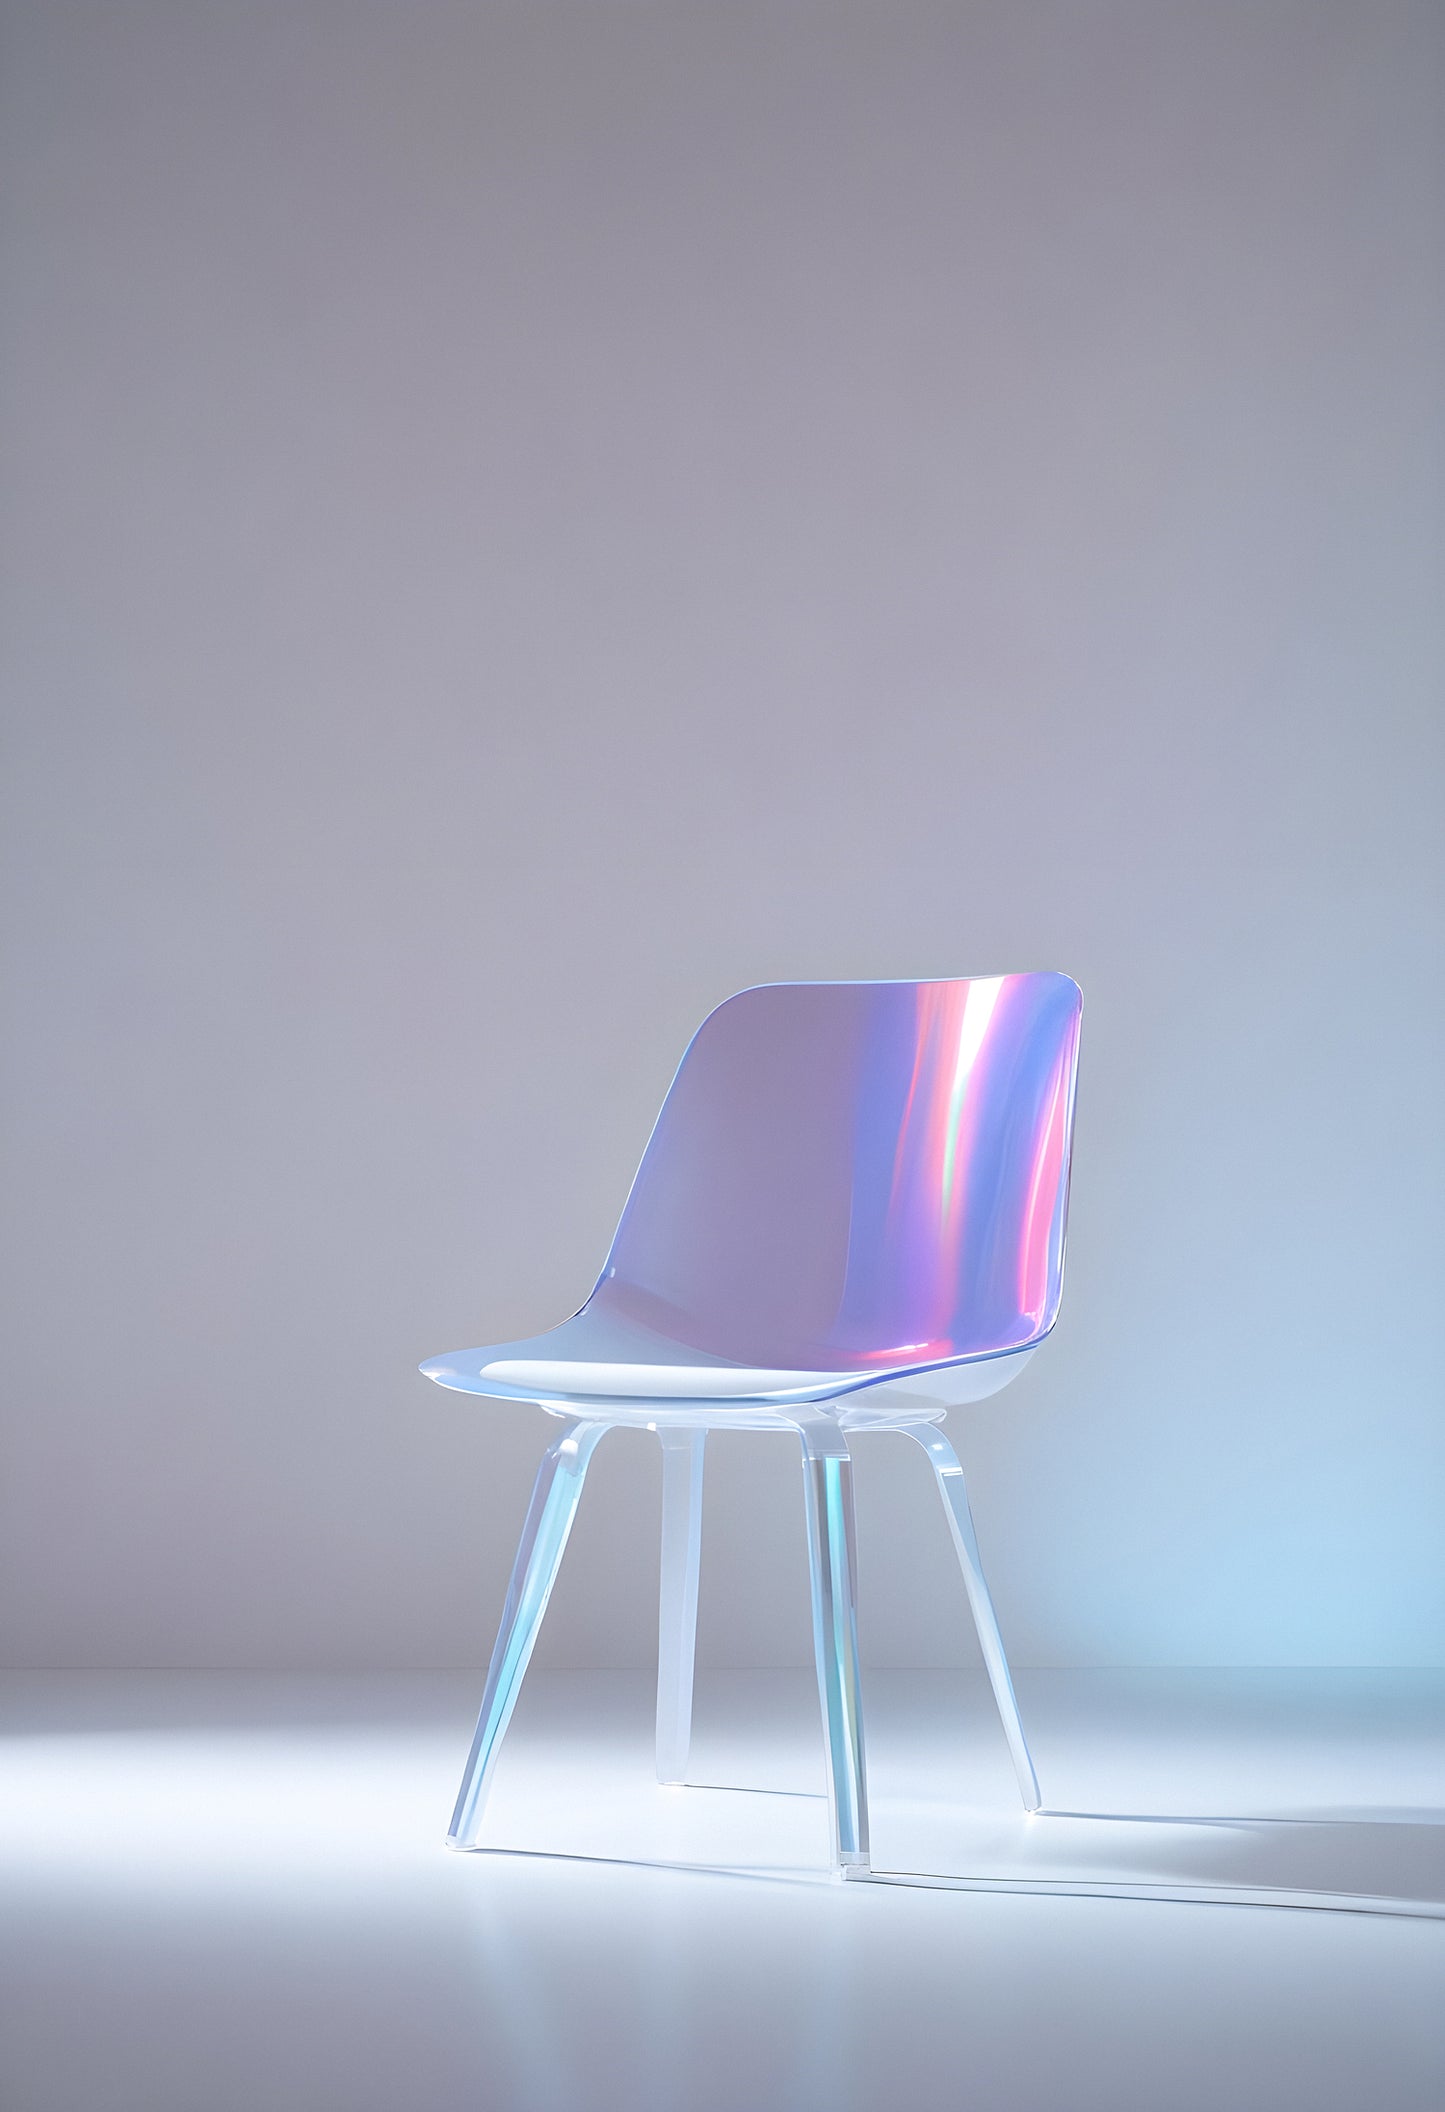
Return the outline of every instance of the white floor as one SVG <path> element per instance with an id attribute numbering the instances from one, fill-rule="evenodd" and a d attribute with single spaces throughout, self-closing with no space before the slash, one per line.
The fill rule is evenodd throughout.
<path id="1" fill-rule="evenodd" d="M 1445 2092 L 1445 1675 L 1262 1673 L 1023 1674 L 1019 1684 L 1048 1810 L 1024 1820 L 980 1675 L 871 1674 L 866 1685 L 878 1868 L 1064 1889 L 1061 1893 L 827 1882 L 815 1700 L 804 1675 L 713 1675 L 702 1682 L 692 1788 L 662 1791 L 650 1779 L 648 1681 L 635 1674 L 538 1675 L 524 1694 L 478 1856 L 449 1855 L 441 1843 L 481 1681 L 474 1675 L 288 1679 L 216 1675 L 12 1675 L 0 1690 L 0 2104 L 6 2112 L 229 2112 L 233 2109 L 440 2112 L 458 2108 L 926 2108 L 1349 2108 L 1441 2112 Z M 1330 1905 L 1218 1904 L 1228 1897 Z"/>

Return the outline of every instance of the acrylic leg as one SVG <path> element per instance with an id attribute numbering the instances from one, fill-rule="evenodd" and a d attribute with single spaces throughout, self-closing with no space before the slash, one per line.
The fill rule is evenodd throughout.
<path id="1" fill-rule="evenodd" d="M 465 1849 L 474 1846 L 499 1752 L 538 1633 L 574 1519 L 590 1457 L 607 1425 L 571 1420 L 548 1449 L 539 1468 L 509 1584 L 501 1624 L 492 1655 L 479 1719 L 448 1835 L 449 1845 Z"/>
<path id="2" fill-rule="evenodd" d="M 685 1781 L 691 1742 L 694 1671 L 706 1430 L 662 1426 L 658 1432 L 663 1451 L 663 1479 L 656 1730 L 656 1770 L 661 1784 L 681 1784 Z"/>
<path id="3" fill-rule="evenodd" d="M 1026 1811 L 1038 1811 L 1041 1801 L 1037 1779 L 1024 1736 L 1003 1644 L 981 1563 L 961 1465 L 950 1442 L 936 1424 L 920 1423 L 895 1426 L 923 1446 L 933 1466 L 965 1582 L 976 1629 Z"/>
<path id="4" fill-rule="evenodd" d="M 835 1871 L 867 1871 L 869 1858 L 867 1797 L 860 1695 L 856 1611 L 856 1547 L 850 1455 L 843 1435 L 831 1418 L 820 1416 L 801 1423 L 816 1668 L 827 1751 L 832 1858 Z"/>

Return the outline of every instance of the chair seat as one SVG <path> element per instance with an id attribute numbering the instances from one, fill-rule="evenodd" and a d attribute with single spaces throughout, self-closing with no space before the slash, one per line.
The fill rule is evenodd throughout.
<path id="1" fill-rule="evenodd" d="M 422 1373 L 447 1388 L 500 1399 L 524 1400 L 565 1414 L 604 1409 L 609 1420 L 716 1422 L 735 1427 L 774 1425 L 802 1406 L 840 1401 L 849 1420 L 881 1420 L 986 1397 L 1014 1377 L 1033 1350 L 927 1367 L 874 1366 L 828 1370 L 768 1367 L 732 1361 L 662 1335 L 614 1313 L 588 1307 L 568 1321 L 539 1336 L 445 1354 L 421 1365 Z"/>

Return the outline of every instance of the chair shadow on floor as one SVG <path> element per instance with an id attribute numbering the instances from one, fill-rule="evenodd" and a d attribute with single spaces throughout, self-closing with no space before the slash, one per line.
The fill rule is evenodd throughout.
<path id="1" fill-rule="evenodd" d="M 1096 1838 L 1069 1843 L 1057 1832 L 1026 1862 L 988 1854 L 953 1858 L 966 1868 L 885 1868 L 847 1873 L 850 1882 L 939 1889 L 1016 1892 L 1039 1896 L 1085 1896 L 1354 1912 L 1445 1920 L 1445 1825 L 1336 1821 L 1140 1818 L 1077 1814 L 1079 1824 L 1114 1829 L 1107 1850 Z M 814 1864 L 774 1865 L 498 1846 L 470 1851 L 484 1858 L 617 1867 L 771 1885 L 816 1887 L 836 1882 L 836 1874 Z M 1037 1817 L 1067 1826 L 1077 1815 L 1043 1812 Z"/>
<path id="2" fill-rule="evenodd" d="M 945 1883 L 962 1880 L 1038 1889 L 1118 1891 L 1267 1903 L 1347 1907 L 1445 1918 L 1445 1813 L 1429 1811 L 1273 1815 L 1182 1815 L 1042 1809 L 1020 1823 L 1010 1816 L 995 1822 L 935 1809 L 909 1812 L 906 1846 L 880 1821 L 880 1863 L 907 1859 L 906 1850 L 927 1840 L 927 1873 Z M 906 1849 L 902 1859 L 888 1852 L 895 1842 Z"/>
<path id="3" fill-rule="evenodd" d="M 1035 1814 L 932 1797 L 877 1797 L 876 1853 L 870 1870 L 848 1872 L 849 1881 L 932 1887 L 1329 1909 L 1445 1919 L 1445 1811 L 1431 1808 L 1367 1809 L 1243 1815 L 1113 1812 L 1045 1807 Z M 641 1809 L 612 1852 L 576 1841 L 555 1849 L 503 1840 L 479 1853 L 724 1877 L 753 1882 L 812 1886 L 833 1880 L 797 1829 L 813 1826 L 827 1801 L 820 1792 L 712 1780 L 652 1793 L 671 1800 L 658 1820 L 655 1854 Z M 724 1848 L 706 1814 L 715 1799 L 753 1802 L 772 1819 L 791 1806 L 798 1820 L 759 1825 L 756 1850 L 735 1833 Z"/>

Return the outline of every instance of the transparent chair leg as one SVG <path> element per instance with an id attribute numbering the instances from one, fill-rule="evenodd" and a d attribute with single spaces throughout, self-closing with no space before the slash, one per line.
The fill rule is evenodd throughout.
<path id="1" fill-rule="evenodd" d="M 921 1423 L 896 1426 L 926 1450 L 934 1469 L 964 1579 L 981 1648 L 1013 1762 L 1024 1809 L 1038 1811 L 1041 1799 L 1036 1773 L 1026 1743 L 1003 1644 L 980 1559 L 962 1468 L 950 1441 L 936 1424 Z"/>
<path id="2" fill-rule="evenodd" d="M 827 1755 L 832 1867 L 839 1873 L 867 1872 L 869 1859 L 867 1796 L 858 1658 L 856 1607 L 856 1551 L 851 1460 L 843 1434 L 832 1419 L 820 1416 L 801 1421 L 815 1656 Z"/>
<path id="3" fill-rule="evenodd" d="M 592 1452 L 608 1425 L 570 1420 L 548 1449 L 539 1468 L 509 1584 L 502 1619 L 492 1655 L 479 1718 L 448 1835 L 449 1844 L 460 1849 L 474 1847 L 499 1752 L 531 1656 L 572 1525 Z"/>
<path id="4" fill-rule="evenodd" d="M 662 1426 L 658 1432 L 663 1452 L 663 1476 L 656 1730 L 656 1769 L 659 1782 L 670 1786 L 685 1782 L 691 1743 L 695 1650 L 701 1537 L 705 1430 Z"/>

